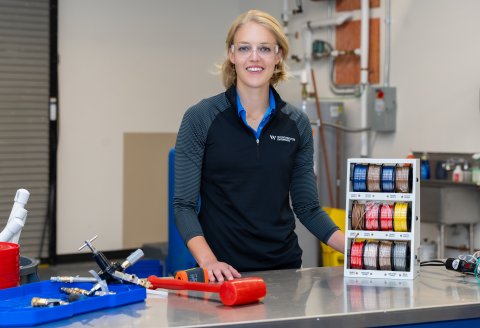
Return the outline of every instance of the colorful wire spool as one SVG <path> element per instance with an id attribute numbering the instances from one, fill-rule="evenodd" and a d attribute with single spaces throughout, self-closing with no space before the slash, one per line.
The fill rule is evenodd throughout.
<path id="1" fill-rule="evenodd" d="M 351 226 L 353 230 L 364 230 L 365 228 L 365 204 L 359 203 L 358 201 L 354 201 L 352 204 L 351 216 L 352 224 Z"/>
<path id="2" fill-rule="evenodd" d="M 395 189 L 397 192 L 404 193 L 408 193 L 411 191 L 412 181 L 412 170 L 410 166 L 397 166 L 395 172 Z"/>
<path id="3" fill-rule="evenodd" d="M 364 266 L 366 270 L 378 270 L 378 255 L 379 243 L 376 241 L 369 241 L 365 244 L 364 251 L 363 259 L 364 261 Z"/>
<path id="4" fill-rule="evenodd" d="M 355 164 L 353 168 L 353 191 L 358 192 L 366 192 L 367 190 L 367 183 L 368 165 L 362 164 Z"/>
<path id="5" fill-rule="evenodd" d="M 382 192 L 394 192 L 395 190 L 395 166 L 389 165 L 384 165 L 383 167 L 382 165 L 381 180 L 381 188 Z"/>
<path id="6" fill-rule="evenodd" d="M 395 203 L 394 207 L 393 220 L 393 231 L 400 232 L 406 232 L 410 231 L 411 219 L 411 211 L 408 203 Z"/>
<path id="7" fill-rule="evenodd" d="M 367 190 L 370 192 L 380 192 L 381 190 L 380 186 L 381 178 L 381 165 L 370 164 L 368 167 L 367 178 Z"/>
<path id="8" fill-rule="evenodd" d="M 367 202 L 365 206 L 365 229 L 367 230 L 374 231 L 378 231 L 379 229 L 380 224 L 379 215 L 379 204 L 374 202 Z"/>
<path id="9" fill-rule="evenodd" d="M 394 205 L 385 203 L 380 206 L 380 230 L 385 231 L 393 231 L 393 225 L 394 209 Z"/>
<path id="10" fill-rule="evenodd" d="M 409 269 L 410 256 L 407 242 L 404 242 L 398 241 L 394 243 L 393 247 L 393 251 L 392 260 L 393 264 L 392 267 L 393 271 L 408 271 Z"/>
<path id="11" fill-rule="evenodd" d="M 379 264 L 380 270 L 384 270 L 391 271 L 392 269 L 392 247 L 393 243 L 390 241 L 381 241 L 379 247 Z"/>
<path id="12" fill-rule="evenodd" d="M 352 242 L 351 248 L 350 251 L 350 268 L 353 269 L 363 269 L 363 258 L 365 243 L 365 241 L 361 241 L 357 242 Z"/>
<path id="13" fill-rule="evenodd" d="M 352 242 L 350 250 L 349 261 L 349 268 L 354 269 L 394 271 L 408 271 L 410 266 L 410 251 L 408 242 L 402 241 L 396 241 L 394 242 L 386 240 L 375 241 L 370 240 L 368 241 L 364 241 Z"/>

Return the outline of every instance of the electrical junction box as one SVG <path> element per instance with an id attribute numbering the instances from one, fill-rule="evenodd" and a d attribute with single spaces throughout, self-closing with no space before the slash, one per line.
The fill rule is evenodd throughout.
<path id="1" fill-rule="evenodd" d="M 366 90 L 368 99 L 367 101 L 368 111 L 368 117 L 369 125 L 373 131 L 380 132 L 395 132 L 396 126 L 396 114 L 397 110 L 396 93 L 396 88 L 392 87 L 370 87 Z"/>

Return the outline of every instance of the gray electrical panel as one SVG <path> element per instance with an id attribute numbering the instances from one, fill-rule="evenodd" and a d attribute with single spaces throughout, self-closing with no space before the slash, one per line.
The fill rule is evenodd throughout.
<path id="1" fill-rule="evenodd" d="M 396 128 L 396 114 L 397 110 L 396 93 L 396 88 L 392 87 L 382 87 L 376 86 L 367 88 L 368 102 L 367 104 L 368 108 L 368 117 L 369 125 L 373 131 L 380 132 L 394 132 Z"/>

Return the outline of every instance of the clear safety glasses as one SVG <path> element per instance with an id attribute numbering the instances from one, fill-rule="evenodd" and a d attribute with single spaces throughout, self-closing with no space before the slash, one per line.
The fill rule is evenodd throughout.
<path id="1" fill-rule="evenodd" d="M 266 58 L 272 57 L 279 52 L 279 46 L 276 44 L 263 43 L 255 46 L 248 43 L 236 43 L 231 45 L 231 51 L 236 55 L 242 57 L 248 57 L 252 55 L 254 51 L 261 57 Z"/>

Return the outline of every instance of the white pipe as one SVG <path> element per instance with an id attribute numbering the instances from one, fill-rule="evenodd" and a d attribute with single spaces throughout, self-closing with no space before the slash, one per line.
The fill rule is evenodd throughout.
<path id="1" fill-rule="evenodd" d="M 303 48 L 304 46 L 304 70 L 306 73 L 307 92 L 312 94 L 313 90 L 313 89 L 310 71 L 311 71 L 312 63 L 312 49 L 313 37 L 312 32 L 310 29 L 306 28 L 302 30 L 302 35 L 304 43 Z"/>
<path id="2" fill-rule="evenodd" d="M 332 26 L 338 26 L 343 24 L 347 21 L 353 19 L 353 14 L 349 12 L 345 12 L 347 13 L 342 13 L 337 15 L 333 17 L 328 17 L 327 19 L 319 20 L 314 22 L 310 21 L 304 24 L 304 28 L 308 28 L 312 30 L 320 29 Z"/>
<path id="3" fill-rule="evenodd" d="M 304 69 L 302 69 L 293 71 L 289 71 L 289 73 L 290 75 L 299 79 L 300 79 L 300 83 L 305 84 L 309 83 L 308 82 L 308 74 L 304 67 Z"/>
<path id="4" fill-rule="evenodd" d="M 28 211 L 23 208 L 18 208 L 15 212 L 12 219 L 9 221 L 4 229 L 0 234 L 0 241 L 5 242 L 18 243 L 21 231 L 24 226 Z"/>
<path id="5" fill-rule="evenodd" d="M 26 189 L 18 189 L 15 196 L 13 206 L 8 220 L 7 225 L 3 231 L 2 230 L 0 241 L 8 241 L 12 242 L 17 243 L 20 237 L 21 230 L 24 225 L 28 211 L 25 210 L 24 207 L 28 201 L 30 194 Z M 9 236 L 7 240 L 7 236 Z"/>
<path id="6" fill-rule="evenodd" d="M 361 55 L 360 59 L 361 65 L 361 74 L 360 78 L 362 87 L 361 104 L 361 126 L 365 128 L 368 124 L 367 107 L 367 87 L 369 82 L 368 79 L 368 71 L 369 49 L 369 0 L 361 0 Z M 361 149 L 360 153 L 361 157 L 369 157 L 368 136 L 369 136 L 368 132 L 363 132 L 361 135 Z"/>

